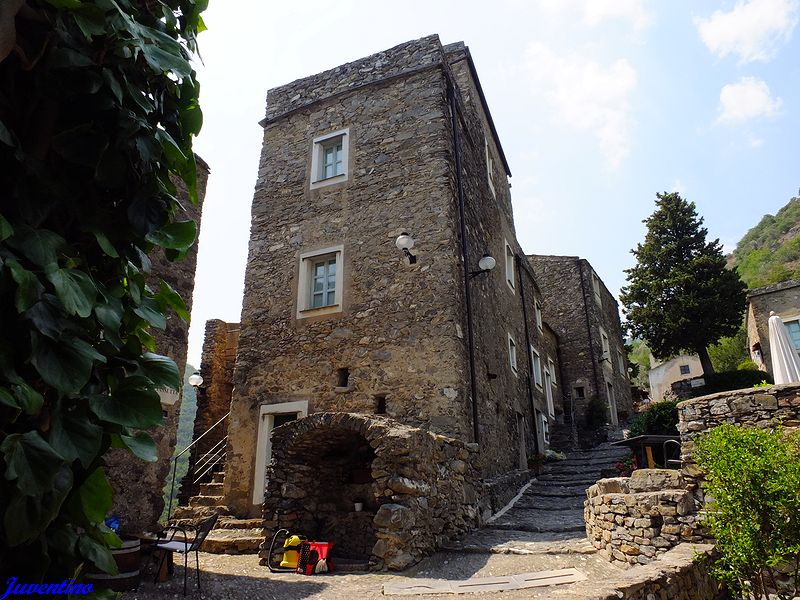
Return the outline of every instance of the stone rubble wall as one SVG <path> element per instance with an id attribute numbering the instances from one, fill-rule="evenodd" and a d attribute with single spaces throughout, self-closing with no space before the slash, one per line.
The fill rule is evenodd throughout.
<path id="1" fill-rule="evenodd" d="M 646 564 L 682 542 L 701 542 L 704 538 L 699 534 L 694 500 L 690 492 L 686 490 L 682 477 L 678 471 L 666 469 L 641 469 L 633 472 L 631 477 L 602 479 L 588 489 L 584 512 L 587 535 L 597 549 L 602 551 L 609 559 L 632 564 Z"/>
<path id="2" fill-rule="evenodd" d="M 402 570 L 434 551 L 448 540 L 480 525 L 486 507 L 481 504 L 485 494 L 476 468 L 477 450 L 475 445 L 402 424 L 389 418 L 349 413 L 318 413 L 276 428 L 273 435 L 273 461 L 269 468 L 264 513 L 266 537 L 260 555 L 264 565 L 273 533 L 280 528 L 335 543 L 333 555 L 368 561 L 372 569 Z M 366 475 L 348 480 L 347 465 L 337 461 L 343 447 L 357 447 L 359 439 L 370 447 L 372 457 Z M 363 512 L 354 512 L 353 500 L 364 502 Z M 351 463 L 357 473 L 363 463 Z"/>
<path id="3" fill-rule="evenodd" d="M 727 598 L 726 593 L 710 575 L 705 565 L 713 550 L 713 546 L 709 544 L 700 544 L 682 543 L 660 556 L 649 565 L 638 565 L 615 577 L 607 577 L 602 581 L 588 580 L 562 590 L 557 588 L 547 597 L 557 600 L 562 598 L 572 600 L 651 600 L 714 600 Z"/>

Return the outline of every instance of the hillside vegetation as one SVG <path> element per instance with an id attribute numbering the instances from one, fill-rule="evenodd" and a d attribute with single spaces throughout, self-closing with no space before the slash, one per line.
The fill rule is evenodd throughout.
<path id="1" fill-rule="evenodd" d="M 743 281 L 751 289 L 792 279 L 800 279 L 800 197 L 794 197 L 774 215 L 766 214 L 758 224 L 747 232 L 737 245 L 730 258 L 729 266 L 736 266 Z"/>

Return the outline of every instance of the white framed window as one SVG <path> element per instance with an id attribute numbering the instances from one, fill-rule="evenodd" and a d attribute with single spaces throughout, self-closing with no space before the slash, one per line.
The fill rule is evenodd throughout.
<path id="1" fill-rule="evenodd" d="M 511 334 L 508 334 L 508 345 L 510 366 L 515 375 L 518 373 L 517 352 L 516 347 L 516 343 Z"/>
<path id="2" fill-rule="evenodd" d="M 617 354 L 619 370 L 620 374 L 624 377 L 627 377 L 626 366 L 624 355 L 621 350 L 617 350 Z"/>
<path id="3" fill-rule="evenodd" d="M 800 318 L 792 316 L 794 317 L 782 318 L 783 321 L 789 333 L 790 338 L 796 350 L 800 351 Z"/>
<path id="4" fill-rule="evenodd" d="M 532 372 L 531 374 L 534 380 L 535 385 L 540 388 L 542 387 L 542 374 L 541 361 L 540 356 L 537 350 L 532 346 L 530 347 L 531 357 L 531 368 Z"/>
<path id="5" fill-rule="evenodd" d="M 534 305 L 536 326 L 540 333 L 543 331 L 542 308 L 541 302 L 538 300 L 536 300 Z"/>
<path id="6" fill-rule="evenodd" d="M 609 341 L 608 337 L 605 331 L 600 327 L 600 332 L 601 344 L 602 352 L 601 361 L 608 361 L 608 366 L 611 366 L 611 361 Z"/>
<path id="7" fill-rule="evenodd" d="M 549 370 L 551 374 L 551 383 L 553 387 L 557 386 L 556 370 L 555 369 L 554 361 L 548 356 L 547 362 Z"/>
<path id="8" fill-rule="evenodd" d="M 548 416 L 554 417 L 555 413 L 554 409 L 553 392 L 553 378 L 549 367 L 544 369 L 544 387 Z"/>
<path id="9" fill-rule="evenodd" d="M 506 282 L 511 291 L 515 293 L 515 256 L 513 250 L 506 240 L 504 240 L 505 248 L 505 270 Z"/>
<path id="10" fill-rule="evenodd" d="M 592 284 L 595 301 L 599 306 L 602 306 L 602 302 L 600 286 L 600 281 L 597 275 L 592 271 Z"/>
<path id="11" fill-rule="evenodd" d="M 487 179 L 489 187 L 494 198 L 496 198 L 496 194 L 493 182 L 493 160 L 491 156 L 489 148 L 488 140 L 489 139 L 485 138 L 485 151 L 487 171 Z"/>
<path id="12" fill-rule="evenodd" d="M 343 246 L 338 246 L 304 253 L 300 255 L 297 303 L 297 318 L 301 318 L 342 311 L 343 260 Z"/>
<path id="13" fill-rule="evenodd" d="M 344 129 L 314 138 L 312 146 L 311 169 L 310 188 L 314 189 L 348 180 L 349 164 L 349 129 Z"/>
<path id="14" fill-rule="evenodd" d="M 549 430 L 549 423 L 548 418 L 544 414 L 537 410 L 536 412 L 541 426 L 542 436 L 545 443 L 549 445 L 550 441 Z"/>

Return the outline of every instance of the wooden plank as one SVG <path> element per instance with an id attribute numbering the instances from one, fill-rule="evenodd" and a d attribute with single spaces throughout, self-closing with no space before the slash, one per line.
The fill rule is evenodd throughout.
<path id="1" fill-rule="evenodd" d="M 449 593 L 453 594 L 487 592 L 498 592 L 573 583 L 587 579 L 585 575 L 575 568 L 527 573 L 502 577 L 478 577 L 465 580 L 443 580 L 429 579 L 409 580 L 384 584 L 383 589 L 384 595 L 413 595 Z"/>

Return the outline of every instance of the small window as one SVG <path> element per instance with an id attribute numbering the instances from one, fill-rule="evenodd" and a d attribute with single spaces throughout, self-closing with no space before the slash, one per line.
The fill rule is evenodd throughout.
<path id="1" fill-rule="evenodd" d="M 784 321 L 784 325 L 785 325 L 788 331 L 793 344 L 796 349 L 800 352 L 800 320 L 796 319 Z"/>
<path id="2" fill-rule="evenodd" d="M 682 375 L 686 375 L 690 374 L 690 366 L 688 365 L 680 365 L 680 374 Z"/>
<path id="3" fill-rule="evenodd" d="M 535 303 L 535 318 L 537 327 L 540 333 L 543 329 L 542 312 L 542 307 L 540 301 L 536 300 Z"/>
<path id="4" fill-rule="evenodd" d="M 575 399 L 585 399 L 585 387 L 581 386 L 576 386 L 574 389 L 574 395 Z"/>
<path id="5" fill-rule="evenodd" d="M 345 129 L 318 137 L 313 140 L 311 174 L 310 185 L 312 189 L 344 181 L 348 179 L 349 129 Z"/>
<path id="6" fill-rule="evenodd" d="M 337 370 L 337 387 L 342 387 L 340 388 L 348 387 L 349 383 L 349 378 L 350 374 L 349 369 L 345 368 L 341 368 Z"/>
<path id="7" fill-rule="evenodd" d="M 374 410 L 375 414 L 386 414 L 386 395 L 376 395 L 374 398 L 375 403 L 374 406 Z"/>
<path id="8" fill-rule="evenodd" d="M 493 161 L 489 149 L 488 139 L 485 139 L 485 151 L 487 171 L 487 179 L 489 187 L 494 198 L 496 198 L 496 194 L 493 182 Z"/>
<path id="9" fill-rule="evenodd" d="M 513 372 L 517 374 L 518 370 L 516 344 L 514 340 L 510 334 L 508 334 L 508 344 L 510 365 Z"/>
<path id="10" fill-rule="evenodd" d="M 531 345 L 530 349 L 531 353 L 531 362 L 532 376 L 534 380 L 535 385 L 540 388 L 542 387 L 542 376 L 541 361 L 539 353 Z"/>
<path id="11" fill-rule="evenodd" d="M 601 361 L 608 361 L 610 366 L 611 364 L 610 349 L 608 336 L 602 328 L 600 330 L 601 344 L 602 352 Z"/>
<path id="12" fill-rule="evenodd" d="M 509 244 L 505 241 L 505 265 L 506 283 L 512 291 L 515 291 L 515 256 L 513 250 Z"/>
<path id="13" fill-rule="evenodd" d="M 593 291 L 596 303 L 600 306 L 602 306 L 601 292 L 600 285 L 600 281 L 596 274 L 592 271 L 592 283 Z"/>
<path id="14" fill-rule="evenodd" d="M 554 363 L 552 359 L 548 357 L 547 364 L 548 362 L 548 368 L 551 374 L 551 378 L 552 378 L 551 382 L 552 386 L 557 386 L 556 373 L 555 367 Z"/>
<path id="15" fill-rule="evenodd" d="M 343 246 L 313 252 L 301 254 L 299 267 L 298 308 L 298 318 L 341 311 L 342 293 L 342 264 Z"/>
<path id="16" fill-rule="evenodd" d="M 550 444 L 549 426 L 549 422 L 547 418 L 544 414 L 537 410 L 536 412 L 540 422 L 543 439 L 546 444 Z"/>

